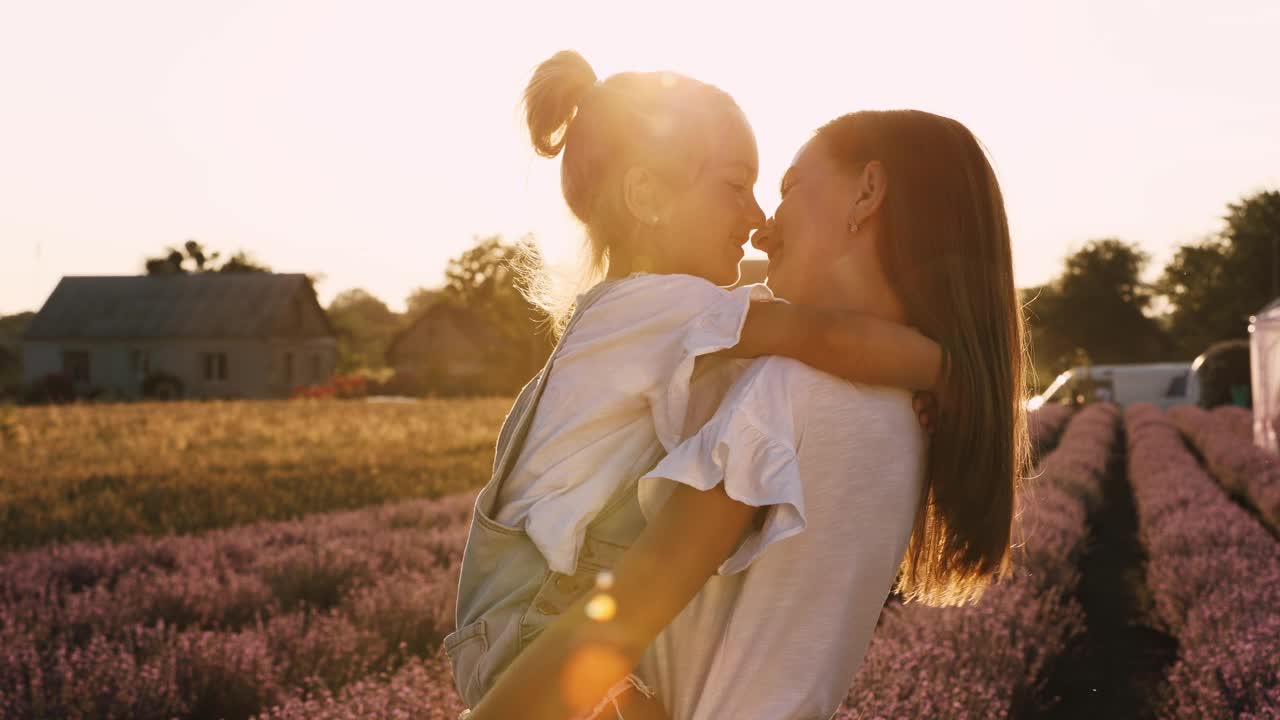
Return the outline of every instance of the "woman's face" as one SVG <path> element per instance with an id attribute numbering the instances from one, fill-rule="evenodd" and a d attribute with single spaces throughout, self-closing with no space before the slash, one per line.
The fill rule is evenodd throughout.
<path id="1" fill-rule="evenodd" d="M 727 120 L 723 129 L 715 133 L 716 139 L 703 158 L 704 163 L 689 185 L 673 193 L 662 214 L 660 232 L 656 234 L 663 271 L 696 275 L 722 286 L 733 285 L 739 279 L 739 265 L 744 253 L 743 248 L 753 231 L 763 225 L 765 217 L 754 196 L 754 187 L 758 174 L 758 155 L 754 135 L 741 113 L 735 110 Z"/>
<path id="2" fill-rule="evenodd" d="M 845 265 L 852 261 L 849 227 L 851 205 L 856 192 L 855 181 L 832 160 L 816 139 L 802 146 L 782 180 L 781 199 L 773 220 L 766 229 L 756 234 L 752 244 L 769 255 L 767 283 L 776 295 L 794 303 L 829 307 L 838 299 L 837 288 L 841 277 L 847 277 Z"/>

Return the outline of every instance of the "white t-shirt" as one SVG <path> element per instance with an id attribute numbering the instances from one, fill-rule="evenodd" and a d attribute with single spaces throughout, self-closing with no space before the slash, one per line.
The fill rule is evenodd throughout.
<path id="1" fill-rule="evenodd" d="M 729 291 L 692 275 L 641 275 L 608 282 L 562 342 L 521 452 L 500 491 L 496 521 L 523 528 L 555 572 L 572 574 L 587 527 L 617 490 L 650 469 L 657 460 L 687 437 L 686 422 L 692 387 L 709 407 L 702 415 L 708 417 L 742 362 L 704 358 L 694 376 L 697 358 L 737 345 L 750 302 L 774 300 L 766 285 L 751 285 Z"/>
<path id="2" fill-rule="evenodd" d="M 782 357 L 754 360 L 735 382 L 711 420 L 658 464 L 640 484 L 640 502 L 647 518 L 653 519 L 677 482 L 705 490 L 724 482 L 731 498 L 767 509 L 762 527 L 751 533 L 678 617 L 653 643 L 640 666 L 640 675 L 654 686 L 673 720 L 748 718 L 755 720 L 825 720 L 838 711 L 861 661 L 906 550 L 923 482 L 926 444 L 907 391 L 855 385 Z"/>

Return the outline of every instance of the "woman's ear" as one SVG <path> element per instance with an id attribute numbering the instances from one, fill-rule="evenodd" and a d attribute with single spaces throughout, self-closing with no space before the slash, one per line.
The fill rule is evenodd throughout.
<path id="1" fill-rule="evenodd" d="M 640 167 L 631 167 L 624 174 L 622 183 L 623 199 L 629 212 L 635 221 L 642 225 L 656 225 L 659 219 L 660 190 L 657 179 L 650 170 Z"/>
<path id="2" fill-rule="evenodd" d="M 855 182 L 855 198 L 850 213 L 850 219 L 851 226 L 860 226 L 864 224 L 879 211 L 884 201 L 887 190 L 888 178 L 882 163 L 874 160 L 866 163 Z"/>

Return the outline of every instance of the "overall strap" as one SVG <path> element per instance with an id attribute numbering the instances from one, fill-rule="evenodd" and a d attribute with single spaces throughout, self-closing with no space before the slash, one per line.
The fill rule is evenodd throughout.
<path id="1" fill-rule="evenodd" d="M 606 280 L 583 294 L 546 363 L 539 373 L 521 393 L 512 412 L 516 424 L 509 429 L 504 427 L 499 440 L 492 481 L 484 494 L 494 501 L 499 497 L 502 486 L 523 449 L 535 412 L 541 398 L 555 361 L 565 341 L 584 312 L 602 296 L 610 283 Z M 504 445 L 503 440 L 509 431 L 509 439 Z"/>

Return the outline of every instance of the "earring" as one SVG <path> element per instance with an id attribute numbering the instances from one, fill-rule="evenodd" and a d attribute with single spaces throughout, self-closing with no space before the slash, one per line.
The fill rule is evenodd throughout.
<path id="1" fill-rule="evenodd" d="M 849 230 L 851 234 L 855 234 L 858 232 L 859 226 L 856 220 L 851 220 L 849 224 Z"/>
<path id="2" fill-rule="evenodd" d="M 660 219 L 658 215 L 655 214 L 650 217 L 649 222 L 650 225 L 657 225 Z"/>

